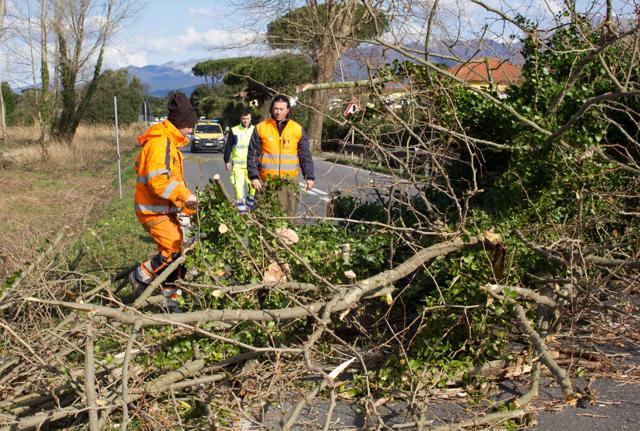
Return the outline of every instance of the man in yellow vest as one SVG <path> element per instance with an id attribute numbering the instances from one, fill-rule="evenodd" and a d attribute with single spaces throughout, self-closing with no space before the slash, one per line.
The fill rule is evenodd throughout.
<path id="1" fill-rule="evenodd" d="M 285 95 L 276 95 L 272 101 L 270 107 L 271 118 L 264 120 L 257 125 L 250 141 L 247 164 L 248 173 L 252 186 L 259 192 L 264 190 L 266 181 L 272 178 L 292 178 L 297 180 L 299 166 L 305 181 L 304 185 L 306 190 L 313 188 L 315 179 L 314 168 L 310 146 L 305 133 L 301 126 L 289 118 L 290 112 L 290 101 Z M 288 188 L 278 192 L 278 199 L 285 213 L 289 216 L 295 216 L 298 208 L 299 198 L 298 192 Z"/>
<path id="2" fill-rule="evenodd" d="M 242 214 L 246 214 L 248 210 L 253 210 L 255 203 L 255 190 L 249 180 L 247 169 L 247 159 L 250 140 L 255 128 L 251 123 L 252 118 L 250 109 L 246 108 L 241 112 L 240 118 L 241 124 L 234 127 L 229 131 L 227 142 L 224 149 L 224 160 L 226 170 L 231 173 L 231 182 L 235 189 L 236 203 L 238 211 Z M 248 194 L 245 196 L 245 184 L 248 188 Z"/>
<path id="3" fill-rule="evenodd" d="M 170 97 L 167 105 L 168 119 L 152 126 L 137 139 L 141 146 L 135 165 L 137 176 L 135 192 L 135 213 L 143 227 L 151 236 L 156 245 L 158 253 L 151 258 L 141 263 L 130 275 L 129 279 L 136 293 L 140 293 L 181 254 L 183 247 L 183 236 L 181 226 L 176 216 L 181 212 L 190 215 L 194 214 L 197 207 L 197 197 L 188 189 L 183 172 L 183 156 L 179 148 L 189 142 L 185 135 L 190 134 L 198 118 L 189 100 L 184 94 L 177 92 Z M 163 286 L 162 292 L 165 297 L 164 305 L 171 312 L 181 312 L 177 300 L 181 293 L 179 288 Z M 175 271 L 166 281 L 174 282 L 177 275 Z"/>

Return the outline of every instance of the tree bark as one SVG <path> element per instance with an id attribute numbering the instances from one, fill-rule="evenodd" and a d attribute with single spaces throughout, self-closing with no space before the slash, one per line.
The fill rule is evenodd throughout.
<path id="1" fill-rule="evenodd" d="M 2 92 L 0 89 L 0 143 L 5 144 L 7 135 L 6 132 L 5 108 Z"/>
<path id="2" fill-rule="evenodd" d="M 325 89 L 318 89 L 312 91 L 309 103 L 310 107 L 306 129 L 306 131 L 310 144 L 312 150 L 320 148 L 324 118 L 324 110 L 327 105 L 327 94 Z M 327 46 L 324 53 L 318 57 L 317 64 L 318 70 L 315 83 L 323 83 L 333 80 L 333 74 L 340 53 L 331 47 Z"/>
<path id="3" fill-rule="evenodd" d="M 41 155 L 44 160 L 48 159 L 47 147 L 50 136 L 51 124 L 51 98 L 49 86 L 50 80 L 48 65 L 47 39 L 48 34 L 47 27 L 47 0 L 41 0 L 41 13 L 40 17 L 41 37 L 40 55 L 41 57 L 41 69 L 40 73 L 41 83 L 41 94 L 39 114 L 40 118 L 40 135 L 39 142 L 41 150 Z"/>
<path id="4" fill-rule="evenodd" d="M 322 33 L 319 45 L 313 56 L 316 62 L 317 72 L 314 83 L 321 83 L 332 81 L 336 65 L 342 54 L 351 46 L 355 46 L 353 39 L 363 25 L 367 22 L 367 18 L 356 18 L 356 10 L 359 2 L 355 0 L 350 0 L 342 2 L 327 2 L 327 25 L 321 21 L 316 23 L 317 28 L 322 29 Z M 314 90 L 310 98 L 310 109 L 306 129 L 307 134 L 312 150 L 320 148 L 324 118 L 324 114 L 327 104 L 327 94 L 325 90 Z M 313 15 L 317 19 L 322 15 L 318 11 L 318 6 L 316 2 L 307 2 L 308 7 L 314 11 Z"/>

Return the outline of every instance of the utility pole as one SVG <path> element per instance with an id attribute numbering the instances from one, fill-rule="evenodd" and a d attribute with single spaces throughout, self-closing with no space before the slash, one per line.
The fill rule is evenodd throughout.
<path id="1" fill-rule="evenodd" d="M 114 96 L 114 105 L 115 127 L 116 140 L 117 160 L 118 178 L 119 190 L 119 194 L 121 200 L 123 198 L 122 187 L 121 166 L 121 162 L 119 138 L 118 116 L 117 97 L 118 96 Z"/>

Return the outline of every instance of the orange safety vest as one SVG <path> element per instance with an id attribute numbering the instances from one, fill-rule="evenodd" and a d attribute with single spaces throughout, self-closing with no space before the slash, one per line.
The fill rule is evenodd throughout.
<path id="1" fill-rule="evenodd" d="M 256 127 L 258 136 L 261 141 L 262 150 L 259 158 L 260 168 L 260 175 L 263 180 L 269 177 L 297 177 L 299 160 L 298 157 L 298 146 L 302 136 L 302 127 L 297 123 L 289 119 L 280 136 L 278 127 L 274 119 L 270 118 L 259 123 Z"/>
<path id="2" fill-rule="evenodd" d="M 137 138 L 142 148 L 137 158 L 135 167 L 137 175 L 135 194 L 135 207 L 136 215 L 141 219 L 147 219 L 146 215 L 173 214 L 180 212 L 184 207 L 184 202 L 193 193 L 187 188 L 183 173 L 183 156 L 178 147 L 186 144 L 187 140 L 170 121 L 166 120 L 152 126 L 142 135 Z"/>

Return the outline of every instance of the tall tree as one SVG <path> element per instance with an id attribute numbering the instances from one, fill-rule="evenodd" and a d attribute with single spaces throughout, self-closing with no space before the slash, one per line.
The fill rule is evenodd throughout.
<path id="1" fill-rule="evenodd" d="M 130 0 L 58 0 L 58 12 L 54 25 L 57 42 L 57 59 L 61 90 L 61 100 L 62 104 L 60 116 L 54 122 L 54 135 L 71 143 L 77 128 L 95 93 L 103 62 L 105 49 L 109 38 L 119 23 L 131 13 Z M 77 92 L 77 84 L 82 79 L 81 72 L 94 58 L 93 72 L 85 85 L 82 93 Z"/>
<path id="2" fill-rule="evenodd" d="M 41 30 L 40 63 L 41 93 L 39 114 L 40 118 L 41 135 L 39 140 L 41 149 L 41 154 L 43 159 L 47 159 L 47 145 L 49 140 L 51 128 L 51 98 L 49 85 L 50 81 L 47 44 L 48 39 L 47 6 L 47 0 L 41 0 L 41 9 L 40 22 Z M 56 16 L 58 13 L 58 1 L 55 5 Z"/>
<path id="3" fill-rule="evenodd" d="M 1 83 L 1 92 L 0 96 L 4 103 L 4 109 L 5 121 L 7 125 L 14 125 L 14 114 L 19 97 L 12 89 L 10 85 L 6 80 Z"/>
<path id="4" fill-rule="evenodd" d="M 129 124 L 138 120 L 139 115 L 144 96 L 144 89 L 142 84 L 137 77 L 130 77 L 126 69 L 122 69 L 117 71 L 107 70 L 103 72 L 98 80 L 97 87 L 95 93 L 84 117 L 84 121 L 94 123 L 114 123 L 114 109 L 113 102 L 115 95 L 118 99 L 118 120 L 120 124 Z"/>
<path id="5" fill-rule="evenodd" d="M 200 62 L 193 66 L 192 73 L 196 76 L 203 76 L 208 87 L 210 78 L 211 82 L 210 86 L 213 86 L 220 82 L 226 73 L 234 67 L 239 62 L 250 57 L 236 57 L 234 58 L 230 58 L 211 60 Z"/>
<path id="6" fill-rule="evenodd" d="M 269 24 L 267 32 L 267 41 L 273 49 L 295 49 L 309 56 L 315 64 L 314 83 L 332 81 L 338 60 L 347 50 L 356 46 L 362 41 L 381 34 L 387 26 L 387 19 L 378 9 L 363 6 L 359 0 L 329 0 L 322 3 L 308 0 L 304 6 L 293 9 Z M 315 90 L 311 92 L 309 113 L 306 130 L 313 147 L 319 147 L 326 104 L 326 90 Z"/>
<path id="7" fill-rule="evenodd" d="M 292 91 L 295 86 L 309 81 L 314 75 L 314 69 L 305 56 L 298 54 L 282 54 L 277 56 L 267 57 L 244 57 L 225 75 L 224 82 L 228 85 L 242 85 L 246 88 L 248 100 L 257 99 L 260 106 L 276 93 Z"/>

